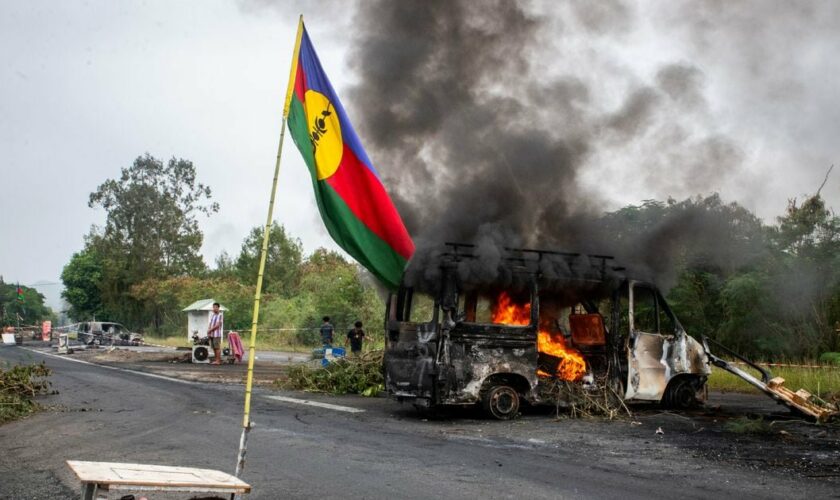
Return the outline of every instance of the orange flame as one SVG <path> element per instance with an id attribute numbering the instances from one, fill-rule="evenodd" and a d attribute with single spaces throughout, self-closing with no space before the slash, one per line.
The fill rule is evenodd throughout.
<path id="1" fill-rule="evenodd" d="M 556 376 L 563 380 L 574 381 L 580 380 L 586 373 L 586 364 L 582 355 L 576 350 L 566 345 L 563 336 L 554 336 L 549 332 L 545 330 L 538 331 L 537 346 L 538 351 L 560 359 L 560 361 L 556 369 Z"/>
<path id="2" fill-rule="evenodd" d="M 563 380 L 574 381 L 580 380 L 586 374 L 586 363 L 580 352 L 566 345 L 563 337 L 559 335 L 554 335 L 546 329 L 541 328 L 538 333 L 537 342 L 538 351 L 560 359 L 555 374 L 550 374 L 538 369 L 537 375 L 546 377 L 556 376 Z M 501 292 L 491 310 L 492 321 L 497 324 L 516 325 L 529 325 L 531 309 L 530 303 L 522 304 L 516 304 L 507 292 Z"/>
<path id="3" fill-rule="evenodd" d="M 493 323 L 509 325 L 529 325 L 531 320 L 530 317 L 531 307 L 530 303 L 520 305 L 515 303 L 507 292 L 501 292 L 492 308 L 491 314 Z"/>

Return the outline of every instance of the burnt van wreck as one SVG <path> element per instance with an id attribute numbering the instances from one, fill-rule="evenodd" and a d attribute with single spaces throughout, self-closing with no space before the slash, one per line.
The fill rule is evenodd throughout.
<path id="1" fill-rule="evenodd" d="M 535 404 L 548 403 L 546 388 L 559 379 L 587 386 L 609 387 L 624 400 L 661 402 L 673 407 L 687 408 L 705 399 L 710 363 L 703 346 L 687 334 L 655 285 L 627 278 L 611 257 L 526 249 L 504 249 L 496 260 L 492 280 L 470 271 L 479 265 L 476 246 L 448 243 L 445 250 L 436 255 L 434 272 L 421 283 L 404 282 L 397 293 L 390 297 L 387 308 L 385 365 L 386 389 L 392 397 L 422 407 L 481 404 L 488 415 L 501 420 L 516 417 L 521 402 Z"/>

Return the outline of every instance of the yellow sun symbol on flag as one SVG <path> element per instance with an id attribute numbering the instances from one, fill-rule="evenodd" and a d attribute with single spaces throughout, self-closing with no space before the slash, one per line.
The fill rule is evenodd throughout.
<path id="1" fill-rule="evenodd" d="M 334 174 L 340 164 L 343 153 L 343 145 L 340 120 L 331 102 L 325 95 L 310 89 L 305 92 L 305 107 L 311 142 L 315 159 L 318 181 L 328 178 Z"/>

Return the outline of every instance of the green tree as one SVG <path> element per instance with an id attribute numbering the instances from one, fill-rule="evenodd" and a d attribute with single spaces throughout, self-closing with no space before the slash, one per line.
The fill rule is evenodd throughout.
<path id="1" fill-rule="evenodd" d="M 787 335 L 803 355 L 816 356 L 823 351 L 840 349 L 840 340 L 836 333 L 840 315 L 837 307 L 840 290 L 840 221 L 818 193 L 807 198 L 799 205 L 795 199 L 789 202 L 785 214 L 777 219 L 778 225 L 773 229 L 772 234 L 778 253 L 773 264 L 778 280 L 774 293 L 777 299 L 776 306 L 785 319 Z"/>
<path id="2" fill-rule="evenodd" d="M 821 195 L 817 194 L 805 199 L 801 204 L 797 205 L 797 199 L 790 200 L 785 214 L 777 219 L 779 224 L 772 232 L 779 249 L 791 255 L 810 260 L 818 261 L 828 267 L 833 265 L 840 252 L 840 219 L 827 207 Z"/>
<path id="3" fill-rule="evenodd" d="M 372 340 L 381 339 L 381 325 L 384 318 L 384 302 L 378 293 L 376 280 L 358 265 L 348 261 L 339 253 L 320 248 L 309 256 L 301 266 L 299 285 L 295 294 L 289 297 L 276 296 L 266 301 L 261 324 L 269 328 L 301 328 L 296 337 L 298 342 L 315 345 L 318 339 L 317 329 L 323 316 L 329 316 L 337 329 L 337 342 L 343 342 L 342 336 L 356 320 L 361 320 Z"/>
<path id="4" fill-rule="evenodd" d="M 288 297 L 292 295 L 296 289 L 299 281 L 303 249 L 299 239 L 290 237 L 283 226 L 273 222 L 271 228 L 269 244 L 263 278 L 263 290 Z M 256 284 L 264 232 L 264 227 L 259 226 L 253 228 L 243 242 L 240 253 L 234 265 L 237 275 L 243 284 Z"/>
<path id="5" fill-rule="evenodd" d="M 723 285 L 723 277 L 713 270 L 705 270 L 697 268 L 687 268 L 678 276 L 676 285 L 671 289 L 668 295 L 668 302 L 672 309 L 688 332 L 697 338 L 705 335 L 715 338 L 724 318 L 723 309 L 721 303 L 721 292 Z"/>
<path id="6" fill-rule="evenodd" d="M 73 254 L 70 261 L 63 269 L 61 276 L 64 287 L 62 296 L 70 306 L 68 313 L 70 317 L 77 321 L 81 321 L 96 316 L 102 317 L 103 310 L 100 287 L 103 277 L 102 261 L 93 248 L 89 246 L 83 250 Z"/>
<path id="7" fill-rule="evenodd" d="M 214 268 L 209 273 L 210 276 L 224 278 L 237 278 L 237 270 L 233 258 L 225 251 L 224 251 L 216 257 Z"/>
<path id="8" fill-rule="evenodd" d="M 130 292 L 132 299 L 145 305 L 149 318 L 159 318 L 156 323 L 147 325 L 155 334 L 174 335 L 186 334 L 186 314 L 181 310 L 196 300 L 207 298 L 213 298 L 229 309 L 225 314 L 225 329 L 244 329 L 250 326 L 254 286 L 243 285 L 233 278 L 179 276 L 163 279 L 151 278 L 132 286 Z"/>
<path id="9" fill-rule="evenodd" d="M 197 215 L 210 215 L 218 210 L 218 204 L 211 202 L 211 189 L 196 181 L 196 170 L 191 161 L 173 158 L 166 164 L 147 154 L 137 158 L 131 166 L 122 169 L 120 179 L 108 179 L 90 195 L 89 207 L 102 207 L 106 213 L 105 227 L 98 231 L 93 230 L 88 243 L 102 259 L 102 281 L 100 287 L 104 309 L 118 319 L 134 326 L 147 320 L 143 304 L 132 300 L 129 292 L 132 285 L 151 278 L 163 278 L 202 272 L 206 267 L 199 252 L 203 237 L 198 225 Z M 159 324 L 160 318 L 153 318 L 155 325 Z"/>
<path id="10" fill-rule="evenodd" d="M 44 296 L 34 288 L 19 285 L 23 292 L 23 300 L 18 300 L 18 284 L 5 283 L 0 276 L 0 325 L 5 326 L 10 325 L 15 326 L 19 324 L 30 326 L 44 320 L 54 320 L 54 315 L 51 309 L 44 304 Z"/>

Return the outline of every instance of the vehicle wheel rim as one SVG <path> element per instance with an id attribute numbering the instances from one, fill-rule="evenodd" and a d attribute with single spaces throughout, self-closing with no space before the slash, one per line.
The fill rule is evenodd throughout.
<path id="1" fill-rule="evenodd" d="M 518 407 L 518 396 L 515 392 L 508 388 L 502 388 L 492 395 L 490 407 L 494 415 L 498 417 L 508 417 L 517 411 Z"/>
<path id="2" fill-rule="evenodd" d="M 677 389 L 675 393 L 674 399 L 678 407 L 687 408 L 691 406 L 694 401 L 694 393 L 692 387 L 686 383 L 682 383 Z"/>

